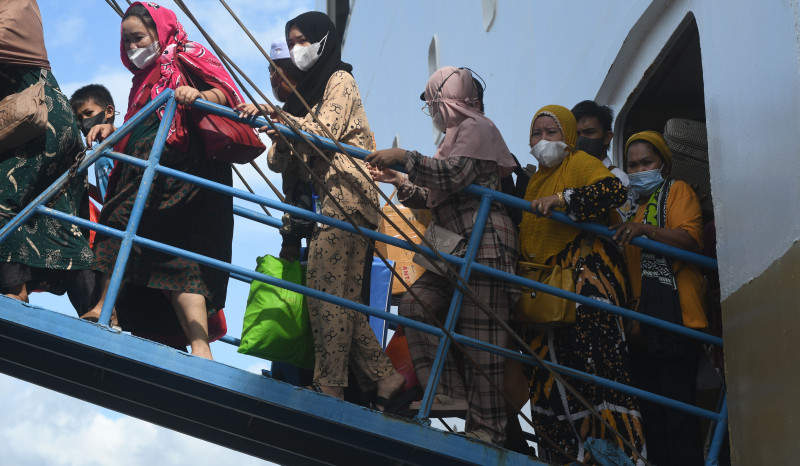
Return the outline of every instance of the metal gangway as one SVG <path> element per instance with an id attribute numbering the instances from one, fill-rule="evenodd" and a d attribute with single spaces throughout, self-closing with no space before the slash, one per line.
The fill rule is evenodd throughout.
<path id="1" fill-rule="evenodd" d="M 457 288 L 443 329 L 432 326 L 247 269 L 137 236 L 137 229 L 155 174 L 170 176 L 253 203 L 358 234 L 351 224 L 159 165 L 160 156 L 177 106 L 172 90 L 165 90 L 100 144 L 88 151 L 77 172 L 82 174 L 98 159 L 106 157 L 145 169 L 127 228 L 123 232 L 45 207 L 67 181 L 70 173 L 65 173 L 0 230 L 0 242 L 23 225 L 31 215 L 45 215 L 122 240 L 99 323 L 93 323 L 7 298 L 0 298 L 0 372 L 123 413 L 266 460 L 294 464 L 374 464 L 388 461 L 400 464 L 545 464 L 536 459 L 431 427 L 427 420 L 443 367 L 444 357 L 453 341 L 534 365 L 542 363 L 532 356 L 486 343 L 454 333 L 464 293 Z M 183 353 L 178 350 L 109 328 L 112 309 L 123 280 L 123 274 L 133 244 L 178 256 L 229 272 L 232 278 L 247 282 L 258 280 L 398 324 L 440 336 L 440 344 L 418 416 L 413 420 L 385 414 L 243 370 Z M 471 273 L 481 273 L 571 300 L 721 347 L 721 338 L 509 274 L 474 262 L 483 228 L 492 201 L 531 212 L 529 202 L 475 185 L 464 190 L 482 199 L 465 258 L 442 254 L 466 283 Z M 712 420 L 714 433 L 706 464 L 715 466 L 728 424 L 724 391 L 719 412 L 710 411 L 546 361 L 546 365 L 563 376 L 593 383 Z M 161 106 L 165 108 L 151 154 L 147 161 L 114 151 L 113 146 Z M 363 159 L 369 152 L 275 123 L 278 131 L 290 140 L 307 139 L 322 150 L 339 152 L 342 146 L 351 156 Z M 639 237 L 632 244 L 715 270 L 716 260 Z M 244 120 L 229 108 L 198 99 L 192 107 L 259 127 L 270 124 L 263 118 Z M 369 239 L 434 255 L 430 249 L 361 227 L 357 229 Z M 278 229 L 283 224 L 279 219 L 235 205 L 234 214 Z M 603 236 L 613 235 L 605 225 L 572 222 L 564 213 L 555 212 L 552 218 Z M 222 341 L 238 345 L 238 339 L 226 335 Z"/>

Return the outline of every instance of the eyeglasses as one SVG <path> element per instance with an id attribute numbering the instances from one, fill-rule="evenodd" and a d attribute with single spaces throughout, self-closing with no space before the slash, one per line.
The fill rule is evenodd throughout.
<path id="1" fill-rule="evenodd" d="M 438 102 L 437 101 L 433 101 L 425 104 L 421 109 L 423 113 L 427 116 L 432 116 L 432 109 L 431 104 L 438 104 Z"/>

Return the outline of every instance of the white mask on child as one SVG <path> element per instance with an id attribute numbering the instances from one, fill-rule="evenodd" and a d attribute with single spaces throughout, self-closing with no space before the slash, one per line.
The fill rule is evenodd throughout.
<path id="1" fill-rule="evenodd" d="M 320 48 L 324 48 L 324 47 L 328 34 L 326 34 L 319 42 L 304 46 L 295 45 L 291 51 L 291 58 L 294 64 L 302 71 L 307 71 L 311 69 L 318 60 L 320 56 Z"/>
<path id="2" fill-rule="evenodd" d="M 546 167 L 553 167 L 561 163 L 568 153 L 566 151 L 567 145 L 562 141 L 548 141 L 543 139 L 534 145 L 530 152 L 540 164 Z"/>
<path id="3" fill-rule="evenodd" d="M 160 47 L 159 42 L 155 41 L 149 45 L 141 48 L 131 49 L 127 50 L 127 55 L 131 63 L 139 69 L 144 69 L 151 65 L 160 52 Z"/>

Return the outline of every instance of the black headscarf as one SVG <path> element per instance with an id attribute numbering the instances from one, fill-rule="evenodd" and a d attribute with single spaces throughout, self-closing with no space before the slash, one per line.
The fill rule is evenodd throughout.
<path id="1" fill-rule="evenodd" d="M 322 98 L 328 81 L 336 71 L 341 70 L 352 73 L 352 65 L 341 61 L 341 40 L 334 24 L 328 16 L 322 12 L 312 11 L 302 14 L 287 22 L 285 28 L 285 35 L 288 42 L 290 28 L 295 25 L 311 44 L 318 42 L 327 34 L 327 38 L 320 52 L 320 57 L 311 69 L 305 72 L 305 76 L 296 87 L 299 93 L 312 109 Z M 284 105 L 283 110 L 296 117 L 304 117 L 308 112 L 293 92 Z"/>

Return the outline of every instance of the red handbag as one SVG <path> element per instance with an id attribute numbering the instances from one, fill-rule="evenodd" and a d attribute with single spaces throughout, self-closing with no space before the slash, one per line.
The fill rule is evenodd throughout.
<path id="1" fill-rule="evenodd" d="M 262 143 L 254 129 L 248 125 L 213 114 L 198 111 L 193 112 L 199 132 L 204 144 L 207 158 L 215 161 L 244 164 L 252 161 L 266 150 L 266 146 Z"/>
<path id="2" fill-rule="evenodd" d="M 258 136 L 254 128 L 246 124 L 234 121 L 224 117 L 202 111 L 193 110 L 191 113 L 205 147 L 206 157 L 210 160 L 222 162 L 244 164 L 252 161 L 265 151 L 266 147 Z M 188 84 L 196 89 L 200 89 L 194 83 L 193 77 L 185 67 L 181 67 L 182 73 Z"/>

